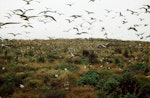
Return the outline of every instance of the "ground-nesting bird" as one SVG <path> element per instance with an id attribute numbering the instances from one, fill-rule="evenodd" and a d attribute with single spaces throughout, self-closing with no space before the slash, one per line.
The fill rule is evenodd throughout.
<path id="1" fill-rule="evenodd" d="M 138 30 L 134 27 L 129 27 L 128 30 L 133 30 L 137 32 Z"/>
<path id="2" fill-rule="evenodd" d="M 5 25 L 12 24 L 21 24 L 18 22 L 4 22 L 6 23 L 0 22 L 0 28 Z"/>

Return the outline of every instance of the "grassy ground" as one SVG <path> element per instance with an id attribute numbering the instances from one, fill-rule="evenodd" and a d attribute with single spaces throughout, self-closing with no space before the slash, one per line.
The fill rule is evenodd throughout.
<path id="1" fill-rule="evenodd" d="M 148 42 L 127 41 L 113 40 L 91 39 L 56 39 L 54 40 L 6 40 L 0 41 L 0 96 L 3 98 L 11 97 L 9 98 L 80 98 L 143 98 L 150 98 L 150 43 Z"/>

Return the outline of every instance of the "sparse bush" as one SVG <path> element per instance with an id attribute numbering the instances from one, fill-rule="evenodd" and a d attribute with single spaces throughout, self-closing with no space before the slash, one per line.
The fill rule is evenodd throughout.
<path id="1" fill-rule="evenodd" d="M 3 78 L 1 77 L 0 83 L 1 81 L 0 86 L 0 96 L 3 97 L 8 97 L 15 91 L 16 87 L 19 87 L 19 84 L 23 82 L 22 81 L 21 78 L 18 77 L 14 74 L 16 73 L 11 73 L 7 75 L 6 78 Z"/>
<path id="2" fill-rule="evenodd" d="M 138 73 L 144 74 L 148 74 L 146 73 L 150 72 L 150 67 L 142 63 L 137 63 L 137 64 L 130 66 L 129 66 L 128 70 L 132 71 L 132 72 L 137 73 L 140 74 Z"/>
<path id="3" fill-rule="evenodd" d="M 124 66 L 124 62 L 123 58 L 119 57 L 114 59 L 115 65 L 116 63 L 119 67 L 123 67 Z"/>
<path id="4" fill-rule="evenodd" d="M 95 64 L 99 63 L 97 54 L 93 53 L 95 52 L 93 51 L 92 50 L 88 57 L 89 61 L 89 63 L 94 64 Z"/>

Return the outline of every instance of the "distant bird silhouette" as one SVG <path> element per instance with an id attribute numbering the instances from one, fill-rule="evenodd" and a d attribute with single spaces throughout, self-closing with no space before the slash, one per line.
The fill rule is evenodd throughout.
<path id="1" fill-rule="evenodd" d="M 23 21 L 24 20 L 29 21 L 29 19 L 34 18 L 39 16 L 24 16 L 26 15 L 22 16 Z"/>
<path id="2" fill-rule="evenodd" d="M 26 13 L 26 12 L 34 10 L 35 9 L 17 9 L 12 12 L 17 15 L 22 15 L 23 17 Z M 20 12 L 20 13 L 19 14 L 19 12 Z"/>
<path id="3" fill-rule="evenodd" d="M 122 24 L 128 23 L 128 21 L 122 21 Z"/>
<path id="4" fill-rule="evenodd" d="M 75 20 L 66 19 L 65 20 L 69 22 L 67 23 L 70 23 Z"/>
<path id="5" fill-rule="evenodd" d="M 73 4 L 74 3 L 68 3 L 70 4 L 65 4 L 71 7 Z"/>
<path id="6" fill-rule="evenodd" d="M 142 9 L 146 10 L 145 11 L 145 13 L 150 13 L 150 10 L 149 12 L 148 8 L 144 7 L 139 8 Z"/>
<path id="7" fill-rule="evenodd" d="M 6 16 L 3 16 L 7 18 L 10 19 L 12 16 L 13 15 L 9 13 L 8 12 Z"/>
<path id="8" fill-rule="evenodd" d="M 150 35 L 149 35 L 147 36 L 146 37 L 146 38 L 150 38 Z"/>
<path id="9" fill-rule="evenodd" d="M 49 22 L 50 21 L 38 19 L 39 22 L 43 22 L 45 24 Z"/>
<path id="10" fill-rule="evenodd" d="M 91 12 L 86 10 L 84 11 L 88 13 L 86 14 L 94 14 L 94 12 Z"/>
<path id="11" fill-rule="evenodd" d="M 22 0 L 25 1 L 27 5 L 31 4 L 29 3 L 35 0 Z M 34 1 L 39 3 L 41 2 L 39 1 Z"/>
<path id="12" fill-rule="evenodd" d="M 120 11 L 119 14 L 120 18 L 122 16 L 123 18 L 123 15 Z"/>
<path id="13" fill-rule="evenodd" d="M 139 18 L 140 22 L 141 21 L 145 20 L 143 18 Z"/>
<path id="14" fill-rule="evenodd" d="M 50 18 L 55 21 L 57 20 L 52 16 L 48 15 L 44 15 L 45 18 Z"/>
<path id="15" fill-rule="evenodd" d="M 138 33 L 140 34 L 136 34 L 137 36 L 141 36 L 145 33 Z"/>
<path id="16" fill-rule="evenodd" d="M 22 35 L 20 33 L 14 34 L 16 33 L 8 33 L 6 34 L 10 34 L 14 36 L 15 37 L 17 35 Z"/>
<path id="17" fill-rule="evenodd" d="M 0 22 L 0 28 L 5 25 L 12 24 L 21 24 L 18 22 L 4 22 L 6 23 Z"/>
<path id="18" fill-rule="evenodd" d="M 23 25 L 20 27 L 29 28 L 27 27 L 33 28 L 32 24 L 31 26 L 30 23 L 28 23 Z"/>
<path id="19" fill-rule="evenodd" d="M 73 16 L 69 16 L 74 18 L 75 18 L 75 19 L 83 16 L 79 15 L 71 15 Z"/>
<path id="20" fill-rule="evenodd" d="M 83 33 L 78 33 L 80 32 L 76 33 L 77 35 L 81 35 Z"/>
<path id="21" fill-rule="evenodd" d="M 149 9 L 150 9 L 150 5 L 142 5 L 145 6 Z"/>
<path id="22" fill-rule="evenodd" d="M 133 30 L 137 32 L 138 30 L 134 27 L 129 27 L 128 30 Z"/>
<path id="23" fill-rule="evenodd" d="M 77 27 L 73 27 L 73 29 L 77 30 L 79 33 L 79 29 Z"/>
<path id="24" fill-rule="evenodd" d="M 101 27 L 101 30 L 102 32 L 105 31 L 105 27 Z"/>
<path id="25" fill-rule="evenodd" d="M 144 24 L 145 27 L 149 25 L 148 24 Z"/>
<path id="26" fill-rule="evenodd" d="M 62 32 L 68 32 L 72 29 L 67 29 L 69 30 L 65 30 Z"/>
<path id="27" fill-rule="evenodd" d="M 137 14 L 135 15 L 139 15 L 138 12 L 133 11 L 129 9 L 126 10 L 130 12 L 131 12 L 132 15 Z"/>
<path id="28" fill-rule="evenodd" d="M 105 9 L 105 12 L 106 10 L 108 14 L 109 13 L 113 10 L 109 10 Z"/>
<path id="29" fill-rule="evenodd" d="M 91 0 L 88 2 L 94 2 L 96 0 Z"/>

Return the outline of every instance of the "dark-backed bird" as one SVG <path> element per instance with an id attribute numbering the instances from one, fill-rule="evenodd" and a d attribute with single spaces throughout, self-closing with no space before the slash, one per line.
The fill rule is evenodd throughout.
<path id="1" fill-rule="evenodd" d="M 6 23 L 0 22 L 0 28 L 5 25 L 12 24 L 21 24 L 18 22 L 4 22 Z"/>
<path id="2" fill-rule="evenodd" d="M 70 4 L 65 4 L 71 7 L 73 4 L 74 3 L 68 3 Z"/>
<path id="3" fill-rule="evenodd" d="M 130 12 L 131 12 L 132 15 L 137 14 L 135 15 L 139 15 L 138 12 L 133 11 L 129 9 L 126 10 Z"/>
<path id="4" fill-rule="evenodd" d="M 142 5 L 145 6 L 149 9 L 150 9 L 150 5 Z"/>
<path id="5" fill-rule="evenodd" d="M 128 23 L 128 21 L 122 21 L 122 24 Z"/>
<path id="6" fill-rule="evenodd" d="M 150 38 L 150 35 L 149 35 L 147 36 L 146 37 L 146 38 Z"/>
<path id="7" fill-rule="evenodd" d="M 145 33 L 137 33 L 139 34 L 135 34 L 138 36 L 141 36 Z"/>
<path id="8" fill-rule="evenodd" d="M 94 2 L 96 0 L 91 0 L 88 2 Z"/>
<path id="9" fill-rule="evenodd" d="M 137 32 L 138 30 L 134 27 L 129 27 L 128 30 L 133 30 Z"/>
<path id="10" fill-rule="evenodd" d="M 45 18 L 50 18 L 55 21 L 57 20 L 52 16 L 48 15 L 44 15 Z"/>
<path id="11" fill-rule="evenodd" d="M 79 29 L 77 27 L 73 27 L 73 29 L 77 30 L 79 33 Z"/>
<path id="12" fill-rule="evenodd" d="M 69 17 L 77 18 L 82 17 L 81 15 L 80 15 L 73 15 Z"/>
<path id="13" fill-rule="evenodd" d="M 32 1 L 33 1 L 35 0 L 22 0 L 25 1 L 28 6 Z M 36 2 L 40 3 L 40 1 L 34 1 Z"/>
<path id="14" fill-rule="evenodd" d="M 148 8 L 144 7 L 139 8 L 142 9 L 146 10 L 145 11 L 145 13 L 150 13 L 150 10 L 149 12 Z"/>
<path id="15" fill-rule="evenodd" d="M 29 19 L 34 18 L 39 16 L 25 16 L 25 15 L 21 17 L 23 20 L 29 21 Z"/>
<path id="16" fill-rule="evenodd" d="M 27 12 L 35 9 L 17 9 L 12 12 L 17 15 L 17 14 L 20 15 L 25 15 L 26 13 Z M 19 12 L 20 12 L 20 13 L 19 14 Z"/>
<path id="17" fill-rule="evenodd" d="M 69 22 L 67 23 L 70 23 L 75 20 L 66 19 L 65 20 Z"/>
<path id="18" fill-rule="evenodd" d="M 107 13 L 110 13 L 112 10 L 105 9 L 106 12 L 107 10 Z"/>
<path id="19" fill-rule="evenodd" d="M 29 28 L 33 28 L 32 24 L 31 26 L 30 23 L 28 23 L 23 25 L 20 27 L 28 28 L 31 27 Z"/>
<path id="20" fill-rule="evenodd" d="M 87 11 L 87 14 L 94 14 L 94 12 L 89 11 L 85 10 L 86 13 Z"/>
<path id="21" fill-rule="evenodd" d="M 10 34 L 14 36 L 15 37 L 17 35 L 22 35 L 20 33 L 14 34 L 16 33 L 8 33 L 6 34 Z"/>

